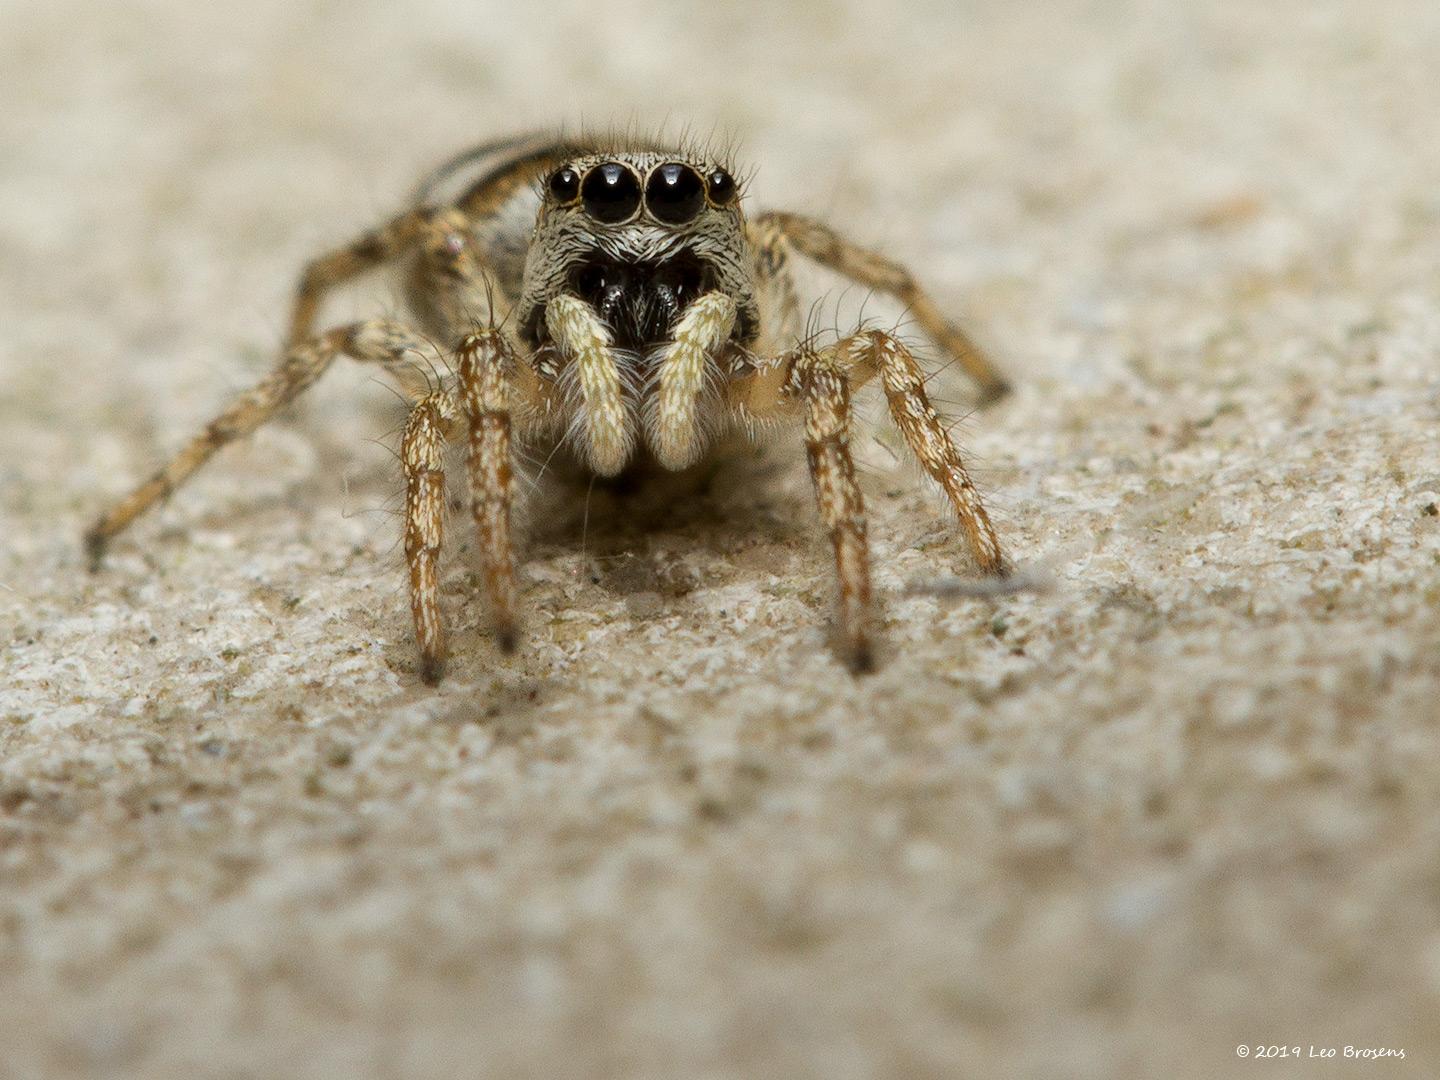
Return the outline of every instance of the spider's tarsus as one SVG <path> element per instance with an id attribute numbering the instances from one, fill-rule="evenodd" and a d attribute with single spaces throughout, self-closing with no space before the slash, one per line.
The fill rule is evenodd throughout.
<path id="1" fill-rule="evenodd" d="M 440 683 L 445 673 L 446 663 L 443 657 L 424 656 L 421 660 L 420 675 L 423 682 L 430 686 L 435 686 Z"/>
<path id="2" fill-rule="evenodd" d="M 1011 393 L 1013 384 L 1002 378 L 984 383 L 980 388 L 979 405 L 983 407 L 996 403 Z"/>
<path id="3" fill-rule="evenodd" d="M 871 674 L 878 670 L 878 664 L 872 642 L 865 636 L 847 643 L 843 651 L 843 660 L 853 676 L 863 676 Z"/>
<path id="4" fill-rule="evenodd" d="M 504 626 L 496 629 L 496 639 L 499 649 L 506 655 L 513 654 L 518 646 L 518 634 L 514 626 Z"/>
<path id="5" fill-rule="evenodd" d="M 867 631 L 847 630 L 837 628 L 837 634 L 831 641 L 838 659 L 849 670 L 851 675 L 873 675 L 881 666 L 876 657 L 876 646 Z"/>
<path id="6" fill-rule="evenodd" d="M 88 568 L 91 573 L 96 573 L 100 570 L 105 552 L 108 545 L 108 538 L 103 531 L 98 528 L 92 528 L 84 534 L 83 542 L 88 562 Z"/>

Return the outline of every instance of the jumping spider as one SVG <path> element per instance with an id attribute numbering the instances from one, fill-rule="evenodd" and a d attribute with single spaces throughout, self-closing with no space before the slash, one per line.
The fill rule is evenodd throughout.
<path id="1" fill-rule="evenodd" d="M 400 445 L 406 487 L 404 540 L 421 675 L 430 684 L 441 678 L 447 654 L 437 577 L 444 513 L 443 450 L 448 439 L 464 439 L 483 581 L 498 642 L 508 652 L 517 642 L 517 587 L 511 525 L 517 446 L 565 443 L 593 474 L 608 478 L 645 459 L 672 471 L 692 464 L 725 429 L 755 430 L 773 420 L 801 420 L 820 515 L 831 534 L 839 583 L 838 638 L 843 658 L 857 672 L 872 667 L 872 600 L 863 504 L 849 447 L 852 391 L 878 374 L 898 428 L 928 474 L 944 489 L 983 571 L 1003 576 L 1008 563 L 958 449 L 925 396 L 925 373 L 902 341 L 881 330 L 863 330 L 822 349 L 805 342 L 789 265 L 798 254 L 901 301 L 942 351 L 960 362 L 989 399 L 1005 392 L 1003 380 L 961 330 L 947 320 L 906 270 L 804 216 L 771 212 L 747 218 L 733 169 L 702 152 L 643 142 L 523 137 L 476 147 L 436 170 L 405 212 L 346 246 L 309 262 L 299 283 L 285 355 L 273 372 L 231 404 L 159 471 L 97 521 L 85 537 L 94 566 L 111 540 L 149 507 L 166 498 L 222 446 L 253 431 L 318 379 L 341 354 L 412 377 L 435 340 L 452 348 L 454 376 L 411 393 L 413 404 Z M 420 330 L 390 319 L 365 320 L 315 334 L 313 325 L 327 291 L 373 268 L 402 259 L 408 265 L 407 296 Z M 479 176 L 453 200 L 433 193 L 465 169 Z"/>

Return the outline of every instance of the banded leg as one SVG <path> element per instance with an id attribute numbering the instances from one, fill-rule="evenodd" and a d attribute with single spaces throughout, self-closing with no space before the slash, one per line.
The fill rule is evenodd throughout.
<path id="1" fill-rule="evenodd" d="M 924 388 L 925 374 L 909 349 L 891 334 L 870 330 L 843 340 L 834 348 L 849 372 L 851 388 L 858 387 L 879 373 L 892 416 L 903 437 L 928 474 L 942 487 L 960 522 L 974 556 L 985 573 L 1005 577 L 1010 571 L 997 535 L 979 493 L 966 468 L 959 449 L 929 401 Z"/>
<path id="2" fill-rule="evenodd" d="M 955 357 L 980 387 L 983 402 L 993 401 L 1010 391 L 1009 383 L 994 367 L 991 361 L 960 327 L 947 319 L 906 268 L 876 253 L 847 241 L 828 226 L 803 215 L 773 212 L 756 218 L 756 228 L 777 227 L 798 251 L 819 263 L 853 280 L 894 296 L 906 305 L 927 334 L 948 353 Z"/>
<path id="3" fill-rule="evenodd" d="M 92 568 L 97 568 L 109 541 L 153 505 L 166 499 L 222 447 L 254 431 L 315 382 L 341 354 L 360 361 L 403 367 L 414 363 L 414 355 L 426 347 L 425 341 L 403 325 L 385 320 L 373 320 L 338 328 L 289 350 L 278 366 L 256 386 L 236 398 L 171 460 L 94 523 L 84 537 Z"/>
<path id="4" fill-rule="evenodd" d="M 366 232 L 344 247 L 315 258 L 304 269 L 297 287 L 287 343 L 288 348 L 295 348 L 312 335 L 314 323 L 325 296 L 331 289 L 404 254 L 424 231 L 434 212 L 426 207 L 406 212 L 377 228 Z"/>
<path id="5" fill-rule="evenodd" d="M 517 635 L 517 589 L 511 520 L 514 491 L 511 406 L 508 383 L 518 365 L 512 348 L 499 331 L 492 329 L 468 335 L 459 345 L 459 394 L 468 427 L 468 470 L 473 514 L 476 526 L 482 575 L 499 646 L 506 652 L 514 651 Z"/>
<path id="6" fill-rule="evenodd" d="M 894 420 L 931 477 L 942 486 L 956 511 L 976 559 L 987 572 L 1004 577 L 1010 568 L 982 501 L 965 468 L 961 454 L 925 396 L 923 371 L 904 345 L 888 334 L 868 331 L 848 338 L 819 353 L 799 350 L 759 361 L 751 374 L 730 384 L 730 405 L 740 417 L 758 425 L 803 406 L 809 464 L 824 520 L 832 532 L 841 596 L 841 638 L 854 670 L 868 670 L 874 660 L 868 637 L 871 605 L 863 506 L 848 445 L 850 392 L 880 374 Z"/>
<path id="7" fill-rule="evenodd" d="M 443 539 L 445 505 L 444 448 L 456 416 L 454 399 L 443 390 L 424 397 L 410 413 L 402 436 L 401 457 L 406 486 L 404 549 L 409 573 L 411 606 L 420 658 L 420 675 L 425 682 L 434 686 L 443 676 L 447 652 L 445 627 L 439 604 L 438 565 Z"/>
<path id="8" fill-rule="evenodd" d="M 694 299 L 674 326 L 672 340 L 658 366 L 656 394 L 647 400 L 653 402 L 648 425 L 652 447 L 658 461 L 667 468 L 680 469 L 693 463 L 703 450 L 697 406 L 706 384 L 707 368 L 731 335 L 737 316 L 736 302 L 724 293 L 711 292 Z"/>
<path id="9" fill-rule="evenodd" d="M 875 669 L 872 641 L 873 604 L 863 500 L 849 446 L 851 409 L 848 379 L 828 354 L 799 353 L 787 389 L 800 397 L 805 409 L 805 437 L 808 463 L 820 514 L 832 538 L 839 591 L 837 626 L 841 654 L 854 673 L 864 673 Z"/>

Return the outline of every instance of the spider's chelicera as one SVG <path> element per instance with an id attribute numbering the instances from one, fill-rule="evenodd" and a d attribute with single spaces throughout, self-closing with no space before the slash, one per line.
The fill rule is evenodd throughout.
<path id="1" fill-rule="evenodd" d="M 1006 384 L 962 331 L 946 319 L 904 268 L 854 244 L 812 219 L 782 212 L 746 216 L 733 168 L 701 152 L 632 142 L 565 141 L 529 136 L 477 147 L 438 169 L 405 212 L 347 246 L 310 262 L 301 278 L 286 353 L 272 374 L 230 405 L 164 467 L 94 524 L 86 539 L 96 565 L 109 541 L 148 507 L 163 500 L 221 446 L 257 428 L 310 385 L 341 355 L 387 367 L 402 376 L 424 366 L 433 340 L 449 348 L 453 379 L 417 393 L 400 445 L 406 485 L 405 549 L 422 678 L 435 683 L 443 673 L 447 645 L 439 604 L 438 569 L 445 501 L 444 445 L 463 439 L 484 584 L 499 645 L 513 648 L 519 620 L 511 522 L 517 448 L 564 441 L 595 475 L 613 476 L 642 458 L 679 470 L 697 461 L 720 433 L 792 418 L 801 425 L 821 516 L 831 536 L 839 581 L 838 637 L 841 655 L 857 671 L 872 666 L 873 613 L 863 504 L 849 447 L 852 390 L 878 376 L 897 426 L 925 469 L 946 493 L 982 570 L 1001 575 L 1008 569 L 1001 547 L 958 449 L 925 396 L 925 373 L 904 343 L 884 331 L 862 330 L 822 349 L 805 342 L 789 265 L 801 256 L 902 301 L 925 332 L 976 380 L 987 399 L 1003 393 Z M 335 286 L 391 261 L 405 264 L 414 324 L 378 318 L 314 332 L 321 300 Z M 451 199 L 433 193 L 464 170 L 475 178 Z"/>

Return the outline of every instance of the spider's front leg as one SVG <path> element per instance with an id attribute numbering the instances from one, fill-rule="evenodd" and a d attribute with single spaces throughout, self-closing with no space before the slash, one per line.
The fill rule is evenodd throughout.
<path id="1" fill-rule="evenodd" d="M 523 373 L 514 348 L 499 329 L 492 328 L 468 334 L 459 345 L 459 396 L 468 427 L 467 466 L 471 492 L 472 510 L 478 535 L 481 570 L 498 643 L 505 652 L 514 650 L 517 634 L 517 587 L 511 523 L 515 476 L 513 458 L 510 383 Z"/>
<path id="2" fill-rule="evenodd" d="M 803 409 L 808 462 L 821 515 L 832 536 L 840 594 L 839 627 L 844 656 L 854 671 L 861 672 L 874 667 L 871 639 L 872 601 L 863 501 L 849 447 L 852 390 L 880 374 L 894 421 L 930 476 L 942 486 L 962 524 L 972 551 L 984 571 L 1004 577 L 1010 567 L 979 494 L 966 469 L 960 452 L 925 395 L 923 370 L 903 342 L 881 331 L 858 332 L 821 352 L 803 349 L 757 364 L 753 373 L 731 385 L 731 404 L 740 416 L 755 421 Z"/>
<path id="3" fill-rule="evenodd" d="M 442 545 L 445 507 L 444 449 L 457 417 L 454 399 L 447 390 L 426 395 L 412 410 L 405 426 L 400 449 L 406 487 L 404 547 L 409 572 L 411 605 L 420 657 L 420 675 L 425 682 L 435 685 L 443 674 L 446 656 L 446 633 L 439 605 L 438 564 Z"/>
<path id="4" fill-rule="evenodd" d="M 481 571 L 498 643 L 505 652 L 513 651 L 516 641 L 517 584 L 511 525 L 514 479 L 509 385 L 518 367 L 514 350 L 500 330 L 492 328 L 467 334 L 459 344 L 459 410 L 464 412 L 467 435 L 467 466 L 473 515 L 478 534 Z M 458 421 L 455 395 L 446 389 L 426 396 L 411 412 L 402 437 L 401 458 L 406 480 L 405 553 L 409 571 L 411 600 L 422 678 L 432 685 L 441 681 L 446 661 L 446 633 L 439 607 L 438 564 L 442 544 L 445 495 L 444 448 Z"/>
<path id="5" fill-rule="evenodd" d="M 429 396 L 413 411 L 401 445 L 407 485 L 406 551 L 422 677 L 432 684 L 442 677 L 445 659 L 445 635 L 438 608 L 437 570 L 444 500 L 441 466 L 444 441 L 463 414 L 472 513 L 477 530 L 481 573 L 498 644 L 507 653 L 515 648 L 518 594 L 511 522 L 515 482 L 512 439 L 517 410 L 522 424 L 543 427 L 550 409 L 549 391 L 529 364 L 521 362 L 517 345 L 497 324 L 496 289 L 469 242 L 463 215 L 439 214 L 421 248 L 422 259 L 417 269 L 417 303 L 444 326 L 457 329 L 486 313 L 484 327 L 461 334 L 455 346 L 458 386 Z"/>
<path id="6" fill-rule="evenodd" d="M 753 373 L 731 384 L 731 406 L 740 417 L 752 423 L 801 412 L 808 464 L 821 518 L 831 534 L 839 592 L 837 623 L 839 651 L 849 667 L 858 674 L 875 669 L 872 633 L 874 614 L 864 505 L 850 448 L 852 414 L 850 381 L 837 347 L 816 352 L 804 347 L 778 357 L 758 362 Z"/>
<path id="7" fill-rule="evenodd" d="M 799 398 L 804 408 L 807 459 L 821 517 L 831 535 L 839 588 L 838 633 L 843 658 L 856 674 L 874 670 L 872 638 L 873 602 L 863 498 L 857 482 L 849 443 L 852 414 L 849 382 L 831 353 L 802 352 L 796 356 L 786 386 L 786 392 Z"/>

